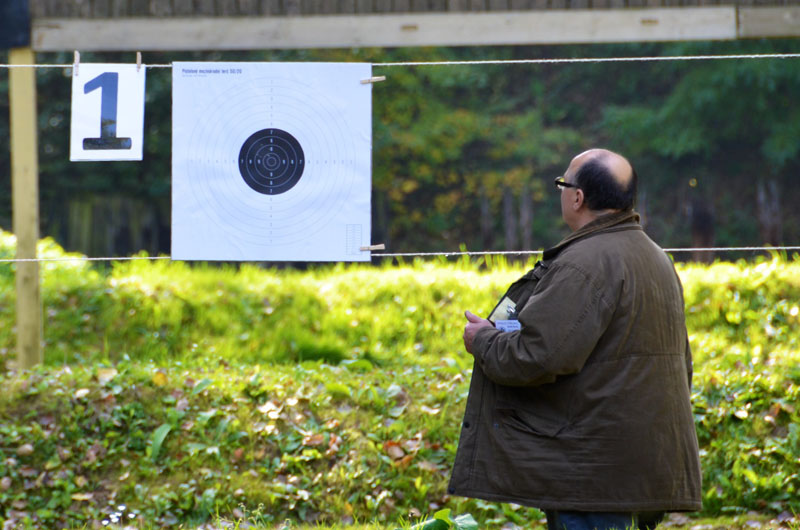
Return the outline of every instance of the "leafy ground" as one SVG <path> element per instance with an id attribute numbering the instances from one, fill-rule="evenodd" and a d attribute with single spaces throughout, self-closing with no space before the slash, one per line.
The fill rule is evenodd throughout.
<path id="1" fill-rule="evenodd" d="M 471 371 L 471 359 L 462 351 L 460 340 L 463 309 L 486 313 L 506 286 L 526 268 L 499 262 L 416 263 L 381 267 L 335 266 L 299 271 L 264 269 L 252 266 L 214 268 L 159 261 L 128 262 L 104 271 L 77 260 L 42 263 L 46 365 L 28 374 L 13 371 L 14 294 L 12 265 L 0 263 L 0 405 L 0 518 L 9 527 L 97 527 L 130 524 L 138 528 L 173 526 L 292 528 L 321 524 L 342 527 L 366 520 L 376 528 L 406 527 L 443 509 L 473 516 L 483 527 L 532 528 L 543 518 L 537 510 L 446 496 L 445 490 Z M 696 529 L 797 527 L 800 499 L 799 325 L 800 260 L 775 257 L 750 263 L 678 266 L 686 291 L 687 320 L 695 353 L 694 406 L 704 472 L 704 511 L 685 520 L 675 516 L 661 526 Z M 13 255 L 13 236 L 1 234 L 0 257 Z M 56 244 L 44 241 L 39 255 L 64 256 Z"/>

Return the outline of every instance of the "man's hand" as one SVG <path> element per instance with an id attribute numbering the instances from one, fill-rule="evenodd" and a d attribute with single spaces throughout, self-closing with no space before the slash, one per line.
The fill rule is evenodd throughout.
<path id="1" fill-rule="evenodd" d="M 463 337 L 465 348 L 468 352 L 474 355 L 472 348 L 474 336 L 480 328 L 493 327 L 493 324 L 489 321 L 475 315 L 469 311 L 465 311 L 465 316 L 469 322 L 465 326 Z"/>

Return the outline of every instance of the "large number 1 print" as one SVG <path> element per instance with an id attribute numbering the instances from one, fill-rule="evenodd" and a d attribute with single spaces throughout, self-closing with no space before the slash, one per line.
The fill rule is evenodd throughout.
<path id="1" fill-rule="evenodd" d="M 84 93 L 87 94 L 99 88 L 101 89 L 101 134 L 99 138 L 83 138 L 83 149 L 90 150 L 131 149 L 132 142 L 131 138 L 120 138 L 116 136 L 117 124 L 118 76 L 118 72 L 106 72 L 96 77 L 84 85 Z"/>

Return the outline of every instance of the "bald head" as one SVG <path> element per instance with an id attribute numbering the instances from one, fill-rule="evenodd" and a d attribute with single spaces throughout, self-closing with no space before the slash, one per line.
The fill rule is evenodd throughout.
<path id="1" fill-rule="evenodd" d="M 629 161 L 622 156 L 606 149 L 591 149 L 576 156 L 572 161 L 565 176 L 569 176 L 571 181 L 578 185 L 583 191 L 587 207 L 592 211 L 617 210 L 625 210 L 632 209 L 634 205 L 638 178 Z"/>
<path id="2" fill-rule="evenodd" d="M 578 160 L 580 165 L 591 160 L 605 167 L 610 175 L 620 187 L 627 187 L 630 183 L 633 176 L 633 168 L 627 159 L 617 153 L 604 149 L 590 149 L 576 156 L 574 160 Z"/>

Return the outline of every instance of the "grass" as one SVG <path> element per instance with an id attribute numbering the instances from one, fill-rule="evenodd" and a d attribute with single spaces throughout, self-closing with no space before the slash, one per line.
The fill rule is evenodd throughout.
<path id="1" fill-rule="evenodd" d="M 88 527 L 111 518 L 121 504 L 135 528 L 211 525 L 241 519 L 258 528 L 279 528 L 288 520 L 294 528 L 358 528 L 397 528 L 445 509 L 473 516 L 482 527 L 529 526 L 543 516 L 537 510 L 448 496 L 445 491 L 471 372 L 471 360 L 460 344 L 464 308 L 483 314 L 525 268 L 500 259 L 484 263 L 418 262 L 377 267 L 336 265 L 301 271 L 143 261 L 118 264 L 106 272 L 82 262 L 45 262 L 42 269 L 47 364 L 25 375 L 13 372 L 14 289 L 12 265 L 0 264 L 0 362 L 7 368 L 0 371 L 0 518 L 35 527 Z M 671 528 L 768 527 L 777 516 L 796 526 L 800 469 L 800 349 L 800 259 L 776 256 L 759 261 L 678 266 L 686 291 L 687 321 L 695 354 L 694 405 L 704 473 L 704 510 L 682 525 L 673 519 Z M 39 255 L 56 257 L 64 254 L 52 241 L 43 241 Z M 0 234 L 0 256 L 13 254 L 13 236 Z"/>

